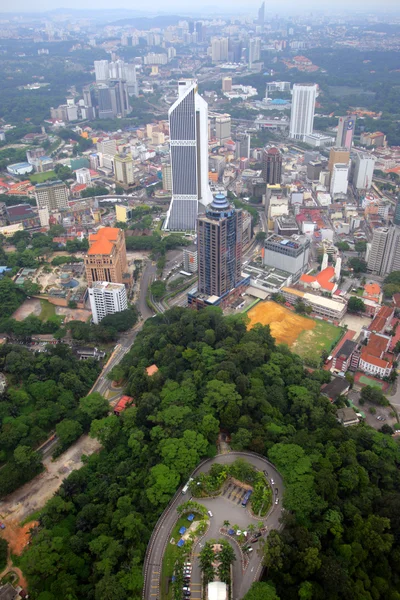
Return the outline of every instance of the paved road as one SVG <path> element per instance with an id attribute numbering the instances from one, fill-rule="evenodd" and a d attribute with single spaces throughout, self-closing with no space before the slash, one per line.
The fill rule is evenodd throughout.
<path id="1" fill-rule="evenodd" d="M 180 488 L 156 525 L 149 543 L 144 565 L 144 583 L 143 596 L 144 600 L 161 600 L 160 593 L 160 585 L 162 558 L 172 530 L 178 516 L 176 510 L 179 505 L 189 499 L 188 495 L 182 495 Z M 282 509 L 283 482 L 282 478 L 273 465 L 261 456 L 244 452 L 231 452 L 202 462 L 195 470 L 192 475 L 208 471 L 213 463 L 230 464 L 238 458 L 244 458 L 260 471 L 267 470 L 270 477 L 274 479 L 274 488 L 278 488 L 279 505 L 273 505 L 265 521 L 267 529 L 267 536 L 270 529 L 279 529 Z M 207 539 L 220 537 L 219 530 L 224 520 L 229 519 L 230 523 L 245 527 L 252 521 L 257 523 L 259 519 L 254 519 L 246 509 L 222 496 L 216 498 L 197 500 L 213 512 L 213 516 L 210 520 L 210 526 L 205 537 L 201 540 L 200 544 L 204 544 Z M 259 579 L 262 567 L 260 557 L 255 550 L 251 553 L 249 564 L 243 573 L 240 552 L 236 543 L 230 540 L 232 546 L 237 557 L 233 567 L 233 600 L 238 600 L 246 594 L 253 582 Z M 196 554 L 202 549 L 198 546 L 194 550 L 191 599 L 196 600 L 200 599 L 200 571 Z"/>

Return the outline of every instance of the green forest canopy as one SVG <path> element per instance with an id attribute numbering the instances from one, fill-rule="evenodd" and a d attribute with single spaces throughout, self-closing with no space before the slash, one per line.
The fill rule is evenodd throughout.
<path id="1" fill-rule="evenodd" d="M 336 420 L 336 409 L 320 393 L 321 383 L 329 380 L 330 374 L 324 371 L 305 372 L 301 359 L 283 346 L 276 346 L 267 326 L 257 326 L 248 332 L 242 316 L 223 317 L 220 310 L 212 307 L 200 312 L 176 308 L 147 321 L 130 352 L 115 370 L 115 378 L 126 380 L 125 392 L 133 396 L 136 403 L 119 417 L 113 415 L 91 421 L 91 434 L 102 442 L 104 450 L 86 459 L 86 466 L 70 475 L 42 513 L 40 529 L 22 558 L 22 568 L 28 578 L 31 598 L 41 600 L 90 598 L 124 600 L 141 598 L 143 558 L 152 529 L 180 482 L 184 481 L 202 457 L 215 455 L 215 441 L 221 428 L 243 438 L 247 448 L 270 458 L 284 476 L 286 492 L 283 502 L 286 512 L 283 532 L 272 532 L 263 551 L 269 585 L 267 597 L 294 600 L 300 597 L 325 600 L 399 600 L 400 543 L 400 502 L 399 449 L 397 441 L 364 425 L 344 429 Z M 144 368 L 156 362 L 160 372 L 149 378 Z M 248 598 L 261 597 L 257 588 Z"/>

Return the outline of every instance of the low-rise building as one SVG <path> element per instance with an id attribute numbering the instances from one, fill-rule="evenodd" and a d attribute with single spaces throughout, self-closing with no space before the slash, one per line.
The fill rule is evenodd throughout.
<path id="1" fill-rule="evenodd" d="M 339 396 L 347 394 L 350 388 L 350 383 L 343 377 L 333 377 L 331 381 L 323 386 L 321 390 L 321 394 L 327 397 L 331 402 L 335 402 Z"/>
<path id="2" fill-rule="evenodd" d="M 313 313 L 322 317 L 325 319 L 339 321 L 346 315 L 347 305 L 341 298 L 328 298 L 314 294 L 301 291 L 295 288 L 286 287 L 282 288 L 282 292 L 287 302 L 294 305 L 301 300 L 306 306 L 310 306 Z"/>
<path id="3" fill-rule="evenodd" d="M 346 340 L 341 347 L 336 353 L 333 357 L 331 369 L 332 371 L 346 373 L 348 369 L 353 367 L 352 359 L 355 351 L 357 347 L 357 342 L 350 340 Z M 357 359 L 354 371 L 358 365 L 358 357 Z"/>
<path id="4" fill-rule="evenodd" d="M 390 337 L 372 333 L 369 337 L 367 346 L 363 346 L 361 350 L 359 362 L 359 369 L 374 376 L 377 376 L 381 378 L 387 377 L 391 374 L 393 367 L 393 360 L 387 353 L 390 345 L 391 339 Z"/>
<path id="5" fill-rule="evenodd" d="M 351 408 L 344 408 L 338 409 L 337 414 L 337 420 L 345 427 L 356 425 L 360 422 L 360 420 L 355 411 Z"/>

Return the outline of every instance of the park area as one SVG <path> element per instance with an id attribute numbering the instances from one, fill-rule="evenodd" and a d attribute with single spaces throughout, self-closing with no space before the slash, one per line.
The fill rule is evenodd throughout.
<path id="1" fill-rule="evenodd" d="M 343 333 L 343 329 L 321 320 L 316 320 L 297 314 L 281 305 L 271 301 L 260 302 L 247 313 L 250 320 L 248 327 L 251 328 L 258 323 L 270 326 L 272 336 L 275 338 L 278 344 L 284 343 L 288 345 L 292 351 L 309 361 L 319 361 L 323 351 L 330 353 L 331 349 L 337 344 Z"/>

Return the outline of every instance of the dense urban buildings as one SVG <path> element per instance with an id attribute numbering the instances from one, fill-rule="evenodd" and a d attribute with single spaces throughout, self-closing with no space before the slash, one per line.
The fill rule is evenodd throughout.
<path id="1" fill-rule="evenodd" d="M 224 194 L 216 194 L 212 202 L 207 209 L 205 215 L 198 216 L 197 232 L 198 238 L 198 291 L 203 294 L 220 297 L 233 289 L 241 280 L 242 244 L 242 211 L 234 209 L 229 203 Z"/>
<path id="2" fill-rule="evenodd" d="M 206 102 L 198 93 L 197 82 L 193 80 L 180 80 L 178 86 L 179 97 L 169 110 L 170 142 L 170 148 L 172 179 L 172 200 L 166 218 L 165 229 L 174 230 L 195 230 L 199 204 L 206 206 L 211 202 L 212 197 L 208 181 L 208 107 Z"/>
<path id="3" fill-rule="evenodd" d="M 289 137 L 295 140 L 304 141 L 305 136 L 313 132 L 313 128 L 315 108 L 315 104 L 317 93 L 317 84 L 294 84 L 292 95 L 292 103 L 289 134 Z"/>
<path id="4" fill-rule="evenodd" d="M 125 285 L 116 283 L 112 283 L 105 281 L 95 281 L 88 290 L 90 305 L 94 324 L 98 324 L 105 316 L 126 310 L 128 307 L 126 291 Z"/>
<path id="5" fill-rule="evenodd" d="M 127 267 L 126 250 L 124 234 L 121 229 L 109 227 L 102 227 L 97 233 L 89 235 L 89 249 L 85 257 L 85 265 L 87 281 L 89 286 L 98 281 L 103 282 L 124 283 L 124 277 L 127 272 Z"/>

